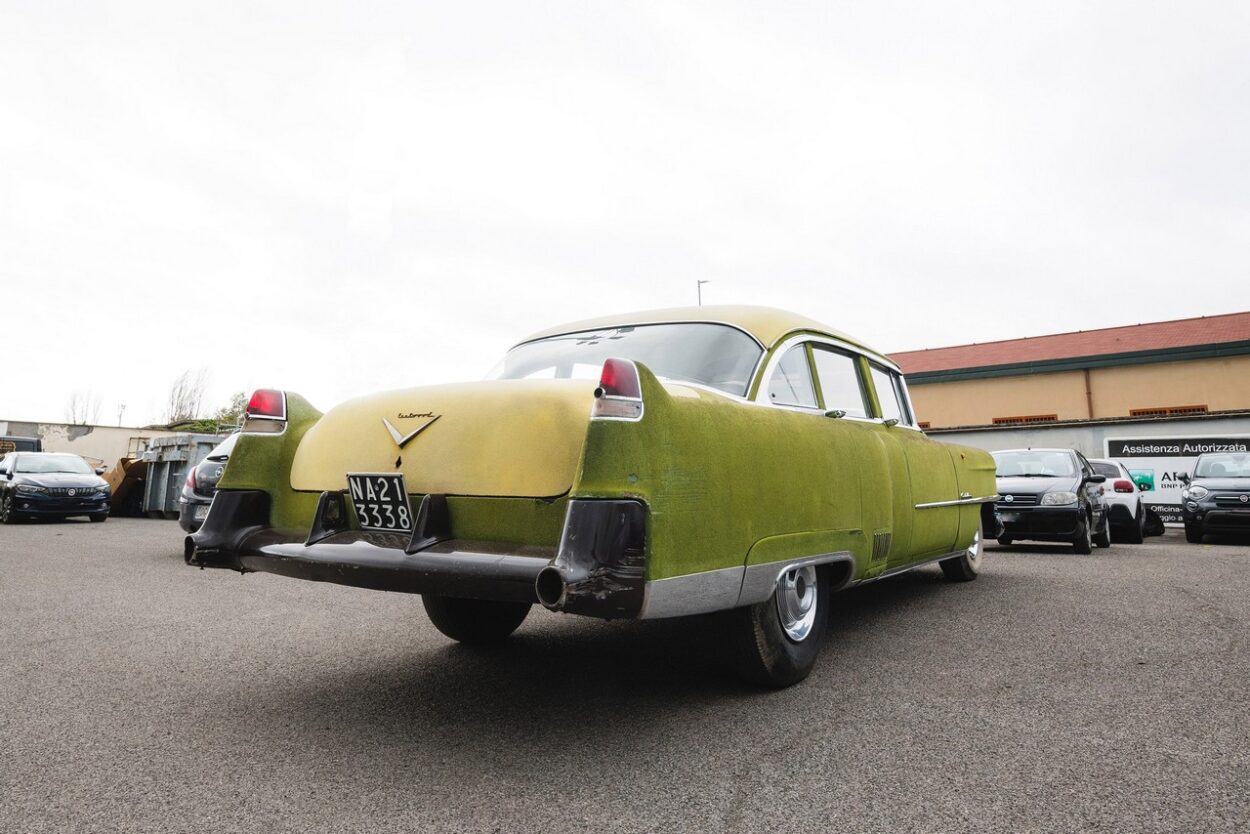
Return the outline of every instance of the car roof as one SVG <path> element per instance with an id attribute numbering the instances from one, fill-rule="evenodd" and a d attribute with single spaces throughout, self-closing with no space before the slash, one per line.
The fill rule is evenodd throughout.
<path id="1" fill-rule="evenodd" d="M 1019 448 L 996 450 L 990 454 L 997 454 L 1003 452 L 1052 452 L 1075 453 L 1076 450 L 1071 448 L 1047 447 L 1023 447 Z"/>
<path id="2" fill-rule="evenodd" d="M 748 334 L 766 349 L 771 348 L 784 338 L 794 333 L 811 332 L 831 337 L 880 358 L 890 365 L 895 364 L 882 354 L 849 335 L 809 318 L 783 310 L 762 306 L 728 305 L 712 305 L 699 307 L 678 307 L 634 312 L 596 318 L 550 327 L 532 334 L 518 344 L 564 334 L 621 326 L 666 323 L 713 323 L 730 325 Z"/>

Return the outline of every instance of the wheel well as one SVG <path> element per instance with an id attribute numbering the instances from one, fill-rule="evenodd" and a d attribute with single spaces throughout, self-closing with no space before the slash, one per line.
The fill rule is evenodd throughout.
<path id="1" fill-rule="evenodd" d="M 849 560 L 840 560 L 821 566 L 828 572 L 830 589 L 835 592 L 843 589 L 851 582 L 854 572 L 854 563 Z"/>

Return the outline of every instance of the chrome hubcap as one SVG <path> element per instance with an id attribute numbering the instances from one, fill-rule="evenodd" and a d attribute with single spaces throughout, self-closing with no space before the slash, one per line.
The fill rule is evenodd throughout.
<path id="1" fill-rule="evenodd" d="M 807 566 L 786 571 L 779 577 L 776 595 L 777 607 L 780 624 L 789 638 L 795 642 L 801 642 L 809 635 L 815 622 L 817 611 L 817 575 L 815 566 Z"/>
<path id="2" fill-rule="evenodd" d="M 967 560 L 974 568 L 978 566 L 981 558 L 983 544 L 980 530 L 978 529 L 975 534 L 973 541 L 966 551 Z"/>

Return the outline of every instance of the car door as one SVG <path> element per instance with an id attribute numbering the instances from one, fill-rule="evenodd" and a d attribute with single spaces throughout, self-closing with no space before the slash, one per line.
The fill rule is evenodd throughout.
<path id="1" fill-rule="evenodd" d="M 874 361 L 868 361 L 869 374 L 877 406 L 877 418 L 893 443 L 897 445 L 906 464 L 906 477 L 910 486 L 911 505 L 905 509 L 910 519 L 910 540 L 907 549 L 891 555 L 890 567 L 896 567 L 929 557 L 951 552 L 958 537 L 961 507 L 953 502 L 960 499 L 956 470 L 947 445 L 930 440 L 917 428 L 900 373 Z"/>
<path id="2" fill-rule="evenodd" d="M 911 531 L 911 492 L 904 455 L 900 446 L 891 439 L 886 428 L 873 416 L 862 356 L 848 349 L 831 343 L 813 341 L 808 346 L 817 387 L 817 395 L 827 421 L 829 434 L 850 439 L 849 464 L 858 468 L 861 504 L 860 518 L 868 561 L 863 574 L 872 577 L 886 570 L 893 555 L 908 550 Z"/>

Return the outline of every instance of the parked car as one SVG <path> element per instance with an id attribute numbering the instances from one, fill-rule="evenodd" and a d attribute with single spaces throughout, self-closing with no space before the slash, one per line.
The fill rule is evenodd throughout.
<path id="1" fill-rule="evenodd" d="M 1186 538 L 1190 543 L 1201 543 L 1206 534 L 1250 532 L 1250 453 L 1206 453 L 1198 456 L 1192 476 L 1187 473 L 1181 478 L 1185 485 L 1182 490 L 1182 513 Z"/>
<path id="2" fill-rule="evenodd" d="M 997 468 L 998 513 L 1005 529 L 998 539 L 1000 544 L 1009 545 L 1018 540 L 1030 540 L 1072 543 L 1077 554 L 1090 554 L 1093 546 L 1110 547 L 1110 520 L 1103 494 L 1104 475 L 1098 474 L 1083 454 L 1071 449 L 1018 449 L 993 452 Z"/>
<path id="3" fill-rule="evenodd" d="M 100 476 L 102 470 L 93 470 L 81 457 L 71 454 L 40 452 L 11 452 L 0 458 L 0 522 L 11 523 L 28 518 L 61 519 L 84 515 L 94 522 L 102 522 L 108 519 L 111 494 L 108 484 Z"/>
<path id="4" fill-rule="evenodd" d="M 322 414 L 296 393 L 257 390 L 203 528 L 186 539 L 189 565 L 259 571 L 375 589 L 420 593 L 433 624 L 450 638 L 471 643 L 501 641 L 519 626 L 535 602 L 555 611 L 605 618 L 648 619 L 722 611 L 725 642 L 746 677 L 774 687 L 793 684 L 807 675 L 816 658 L 833 592 L 935 562 L 952 581 L 972 580 L 981 568 L 983 534 L 995 536 L 993 459 L 981 450 L 936 442 L 918 429 L 902 374 L 886 356 L 809 318 L 763 308 L 704 307 L 616 316 L 547 329 L 514 346 L 487 381 L 397 390 L 356 399 Z"/>
<path id="5" fill-rule="evenodd" d="M 192 533 L 200 528 L 211 504 L 219 480 L 223 473 L 238 436 L 236 431 L 212 449 L 202 461 L 191 469 L 183 485 L 180 497 L 179 524 L 187 533 Z"/>
<path id="6" fill-rule="evenodd" d="M 1134 544 L 1141 544 L 1146 534 L 1147 514 L 1141 498 L 1140 488 L 1124 465 L 1117 461 L 1106 459 L 1090 459 L 1089 462 L 1097 474 L 1103 475 L 1108 479 L 1104 486 L 1104 499 L 1107 505 L 1113 536 Z"/>

